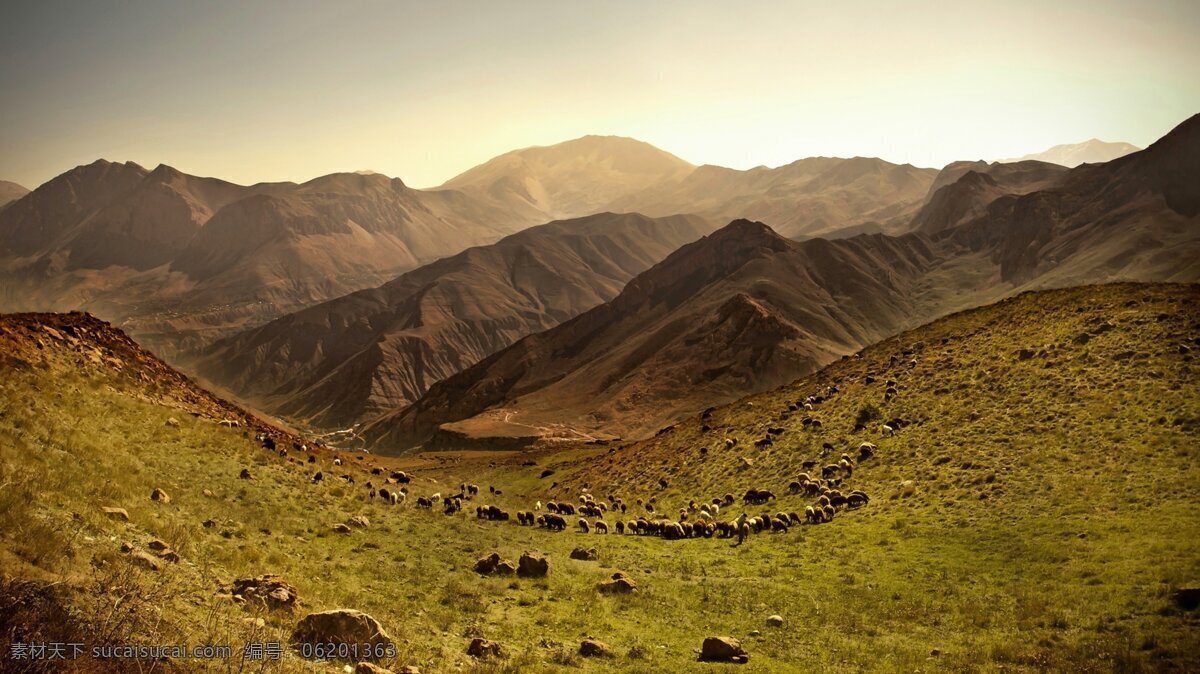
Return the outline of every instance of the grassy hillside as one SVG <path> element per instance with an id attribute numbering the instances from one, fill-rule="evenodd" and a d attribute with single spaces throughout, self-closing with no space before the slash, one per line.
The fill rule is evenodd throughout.
<path id="1" fill-rule="evenodd" d="M 1189 671 L 1200 667 L 1200 616 L 1172 603 L 1172 592 L 1200 580 L 1200 470 L 1197 466 L 1200 411 L 1192 354 L 1200 349 L 1200 290 L 1196 286 L 1114 285 L 1022 295 L 996 305 L 955 315 L 881 343 L 788 387 L 743 400 L 639 443 L 515 453 L 446 453 L 399 460 L 366 457 L 336 468 L 323 450 L 314 465 L 282 459 L 207 414 L 192 417 L 185 397 L 152 395 L 134 368 L 91 358 L 80 346 L 8 330 L 0 391 L 0 561 L 3 583 L 2 639 L 72 635 L 91 640 L 241 644 L 250 638 L 285 641 L 300 614 L 346 606 L 373 614 L 397 640 L 399 655 L 386 666 L 417 665 L 423 671 L 709 671 L 723 666 L 696 663 L 696 650 L 709 634 L 739 637 L 751 656 L 745 672 L 844 671 Z M 658 537 L 561 533 L 404 506 L 385 506 L 366 497 L 369 467 L 402 468 L 415 475 L 410 496 L 446 493 L 464 479 L 482 486 L 478 502 L 531 510 L 535 500 L 577 500 L 582 490 L 624 498 L 634 519 L 636 499 L 656 497 L 656 511 L 675 514 L 690 501 L 763 487 L 777 494 L 767 511 L 802 511 L 814 498 L 788 494 L 787 485 L 828 441 L 837 457 L 865 440 L 878 445 L 877 456 L 859 463 L 843 486 L 870 494 L 867 506 L 838 512 L 831 523 L 752 535 L 742 547 L 725 538 L 667 541 Z M 222 598 L 221 584 L 260 573 L 279 573 L 300 590 L 298 614 L 253 612 Z M 545 552 L 552 567 L 548 578 L 480 577 L 470 567 L 493 549 L 514 560 L 526 549 Z M 166 541 L 182 558 L 157 572 L 132 569 L 121 542 L 144 548 L 153 537 Z M 599 595 L 595 586 L 617 570 L 630 574 L 642 589 L 629 596 Z M 475 635 L 501 642 L 508 656 L 478 664 L 464 652 Z M 576 653 L 586 635 L 611 644 L 616 658 L 593 661 Z M 266 671 L 340 671 L 341 664 L 312 664 L 291 656 Z M 163 662 L 163 670 L 238 670 L 242 662 Z M 329 528 L 357 514 L 370 518 L 369 528 L 338 536 Z M 779 417 L 791 403 L 839 387 L 826 402 Z M 599 562 L 568 559 L 576 546 L 598 548 Z M 127 508 L 129 524 L 105 518 L 100 506 Z M 881 423 L 898 418 L 908 422 L 892 437 L 880 437 Z M 764 511 L 739 502 L 720 519 Z M 784 429 L 770 446 L 754 447 L 769 427 Z M 156 486 L 172 496 L 167 505 L 148 498 Z M 356 475 L 354 487 L 332 477 L 341 472 Z M 765 625 L 771 614 L 783 616 L 783 627 Z M 888 379 L 897 393 L 885 401 Z M 316 469 L 328 479 L 311 484 Z"/>

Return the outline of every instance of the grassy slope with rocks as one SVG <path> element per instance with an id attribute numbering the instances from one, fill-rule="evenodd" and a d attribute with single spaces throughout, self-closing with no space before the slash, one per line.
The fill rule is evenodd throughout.
<path id="1" fill-rule="evenodd" d="M 0 569 L 5 577 L 62 582 L 45 591 L 74 617 L 41 621 L 48 628 L 129 640 L 241 643 L 249 637 L 287 639 L 297 616 L 265 613 L 262 628 L 244 620 L 260 615 L 220 599 L 220 585 L 238 577 L 278 572 L 299 589 L 304 611 L 349 606 L 375 615 L 399 642 L 397 665 L 416 664 L 424 671 L 709 671 L 695 653 L 706 635 L 741 637 L 752 659 L 741 671 L 1184 671 L 1198 668 L 1197 614 L 1173 606 L 1170 592 L 1200 579 L 1200 469 L 1197 464 L 1200 411 L 1191 354 L 1200 347 L 1200 288 L 1175 285 L 1110 285 L 1028 294 L 940 320 L 873 346 L 796 383 L 717 409 L 704 428 L 698 418 L 646 442 L 523 453 L 448 453 L 401 459 L 366 458 L 338 468 L 322 453 L 316 466 L 282 461 L 241 434 L 145 395 L 146 384 L 59 342 L 9 351 L 0 380 Z M 812 498 L 787 495 L 786 485 L 826 441 L 845 452 L 867 439 L 879 445 L 878 457 L 861 463 L 846 484 L 871 494 L 869 505 L 785 534 L 757 534 L 739 548 L 722 539 L 670 541 L 649 537 L 560 533 L 367 501 L 368 466 L 402 467 L 414 474 L 413 495 L 429 495 L 467 479 L 484 487 L 477 502 L 529 510 L 535 500 L 575 500 L 585 485 L 599 496 L 657 497 L 659 511 L 674 512 L 690 500 L 767 487 L 780 496 L 768 510 L 802 511 Z M 552 572 L 541 580 L 477 576 L 470 566 L 493 549 L 514 560 L 526 549 L 547 553 Z M 153 537 L 167 541 L 184 559 L 158 573 L 133 571 L 117 547 L 124 540 L 143 547 Z M 138 630 L 110 624 L 111 593 L 94 592 L 97 585 L 126 587 L 155 602 L 137 607 Z M 824 423 L 820 432 L 803 430 L 801 410 L 779 419 L 789 403 L 838 382 L 839 392 L 809 413 Z M 474 663 L 464 652 L 473 636 L 498 640 L 509 654 L 498 662 Z M 629 573 L 643 590 L 631 596 L 600 596 L 594 586 L 617 570 Z M 614 646 L 615 660 L 583 660 L 575 651 L 587 635 Z M 339 537 L 329 527 L 357 514 L 371 518 L 370 528 Z M 308 479 L 317 470 L 356 473 L 358 485 Z M 293 658 L 274 668 L 284 671 L 339 671 L 340 665 L 311 665 Z M 898 417 L 912 422 L 893 437 L 879 437 L 879 422 Z M 191 661 L 167 669 L 238 669 L 238 663 Z M 575 546 L 598 547 L 599 563 L 567 559 Z M 127 508 L 129 524 L 101 517 L 103 504 Z M 786 429 L 770 447 L 753 447 L 769 425 Z M 6 636 L 30 623 L 16 613 L 1 621 Z M 881 416 L 854 434 L 856 418 L 873 407 Z M 172 495 L 169 505 L 148 500 L 155 486 Z M 895 378 L 898 395 L 884 402 L 884 381 Z M 781 628 L 764 625 L 772 613 L 785 617 Z M 5 599 L 20 590 L 5 580 Z M 255 478 L 237 479 L 244 466 Z"/>

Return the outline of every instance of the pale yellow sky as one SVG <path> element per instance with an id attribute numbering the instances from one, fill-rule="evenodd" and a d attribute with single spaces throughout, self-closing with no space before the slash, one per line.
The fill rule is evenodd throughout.
<path id="1" fill-rule="evenodd" d="M 953 160 L 1017 156 L 1093 137 L 1145 146 L 1199 109 L 1200 2 L 820 2 L 500 3 L 280 2 L 250 3 L 85 2 L 71 8 L 48 3 L 10 4 L 0 34 L 0 177 L 32 186 L 76 165 L 102 158 L 174 165 L 184 171 L 238 181 L 303 180 L 332 171 L 370 169 L 402 178 L 412 186 L 433 186 L 504 151 L 592 134 L 631 135 L 693 162 L 733 166 L 778 165 L 811 155 L 869 156 L 936 167 Z"/>

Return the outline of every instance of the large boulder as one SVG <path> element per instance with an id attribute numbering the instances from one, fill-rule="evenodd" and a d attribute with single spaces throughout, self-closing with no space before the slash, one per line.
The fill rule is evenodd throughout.
<path id="1" fill-rule="evenodd" d="M 589 638 L 582 640 L 579 651 L 580 655 L 584 657 L 592 657 L 611 658 L 616 656 L 609 645 L 598 640 Z"/>
<path id="2" fill-rule="evenodd" d="M 706 662 L 723 662 L 744 664 L 750 659 L 738 640 L 730 637 L 711 636 L 706 638 L 702 645 L 699 660 Z"/>
<path id="3" fill-rule="evenodd" d="M 255 577 L 247 577 L 234 580 L 228 591 L 232 595 L 239 596 L 246 600 L 260 604 L 270 610 L 278 610 L 291 611 L 299 604 L 298 591 L 281 577 L 274 574 L 265 574 Z"/>
<path id="4" fill-rule="evenodd" d="M 467 650 L 467 654 L 472 657 L 477 659 L 498 658 L 504 656 L 504 651 L 501 645 L 497 642 L 492 641 L 477 637 L 472 640 Z"/>
<path id="5" fill-rule="evenodd" d="M 160 502 L 165 504 L 170 503 L 171 500 L 168 494 L 163 490 L 159 488 L 155 488 L 150 495 L 151 500 Z"/>
<path id="6" fill-rule="evenodd" d="M 299 621 L 291 637 L 292 643 L 353 644 L 367 644 L 374 648 L 395 643 L 378 621 L 366 613 L 351 609 L 336 609 L 308 614 Z"/>
<path id="7" fill-rule="evenodd" d="M 518 562 L 517 572 L 518 576 L 529 578 L 544 577 L 548 574 L 549 566 L 548 561 L 543 554 L 527 551 L 522 554 Z"/>

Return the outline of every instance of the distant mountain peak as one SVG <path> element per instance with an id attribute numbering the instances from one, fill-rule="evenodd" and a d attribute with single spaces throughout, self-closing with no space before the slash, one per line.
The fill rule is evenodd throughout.
<path id="1" fill-rule="evenodd" d="M 1073 167 L 1086 163 L 1103 163 L 1138 151 L 1142 149 L 1127 142 L 1108 142 L 1093 138 L 1080 143 L 1056 145 L 1042 152 L 1023 156 L 1018 158 L 999 160 L 1003 163 L 1011 163 L 1032 160 L 1048 162 L 1069 167 Z"/>

